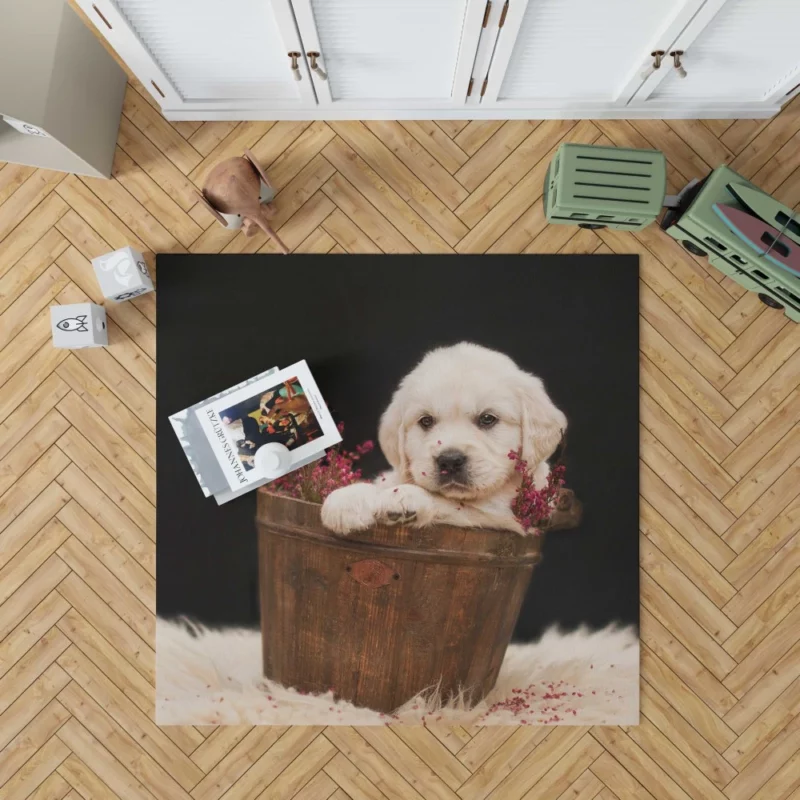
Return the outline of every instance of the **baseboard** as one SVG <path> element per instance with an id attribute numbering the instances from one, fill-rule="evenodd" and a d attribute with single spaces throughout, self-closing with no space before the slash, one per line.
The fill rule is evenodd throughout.
<path id="1" fill-rule="evenodd" d="M 604 107 L 489 109 L 472 106 L 456 109 L 451 108 L 385 109 L 366 108 L 352 109 L 331 108 L 303 109 L 221 109 L 208 105 L 198 104 L 191 108 L 163 108 L 163 115 L 171 121 L 309 120 L 425 120 L 466 119 L 470 120 L 525 119 L 765 119 L 776 115 L 782 108 L 778 105 L 766 105 L 758 104 L 712 107 L 699 105 L 677 109 L 673 107 Z"/>

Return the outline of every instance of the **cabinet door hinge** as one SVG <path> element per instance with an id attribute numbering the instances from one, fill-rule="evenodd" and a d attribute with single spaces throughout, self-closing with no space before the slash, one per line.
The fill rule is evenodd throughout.
<path id="1" fill-rule="evenodd" d="M 501 15 L 498 26 L 500 28 L 502 28 L 505 22 L 508 11 L 509 5 L 509 0 L 506 0 L 502 10 Z"/>
<path id="2" fill-rule="evenodd" d="M 488 82 L 488 75 L 484 80 L 482 86 L 480 94 L 481 97 L 483 97 L 486 91 Z"/>
<path id="3" fill-rule="evenodd" d="M 471 96 L 472 91 L 474 83 L 474 78 L 471 77 L 469 81 L 468 88 L 466 95 L 467 97 Z"/>
<path id="4" fill-rule="evenodd" d="M 491 10 L 492 3 L 491 0 L 487 0 L 485 11 L 482 23 L 482 28 L 486 28 Z"/>

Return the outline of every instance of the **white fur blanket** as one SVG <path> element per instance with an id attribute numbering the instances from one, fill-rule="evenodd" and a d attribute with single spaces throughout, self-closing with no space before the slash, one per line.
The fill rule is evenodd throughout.
<path id="1" fill-rule="evenodd" d="M 194 636 L 181 624 L 157 620 L 157 677 L 156 722 L 161 725 L 332 725 L 424 724 L 479 725 L 527 724 L 532 725 L 636 725 L 639 719 L 639 644 L 632 629 L 607 628 L 594 633 L 581 629 L 567 634 L 551 628 L 537 643 L 509 645 L 495 689 L 477 706 L 467 710 L 455 703 L 442 706 L 435 695 L 413 698 L 393 715 L 386 715 L 334 699 L 331 693 L 316 696 L 302 695 L 262 677 L 260 632 L 240 629 L 212 630 L 194 627 Z"/>

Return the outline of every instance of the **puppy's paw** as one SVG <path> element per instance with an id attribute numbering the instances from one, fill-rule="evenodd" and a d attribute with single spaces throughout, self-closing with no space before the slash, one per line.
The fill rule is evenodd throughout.
<path id="1" fill-rule="evenodd" d="M 373 484 L 365 483 L 360 483 L 344 487 L 333 491 L 324 501 L 321 512 L 321 521 L 326 528 L 340 535 L 346 535 L 354 531 L 367 529 L 375 524 L 377 512 L 379 505 L 379 491 Z"/>
<path id="2" fill-rule="evenodd" d="M 405 484 L 395 487 L 381 489 L 380 504 L 377 521 L 386 525 L 409 525 L 415 527 L 423 527 L 433 522 L 435 513 L 435 504 L 430 494 L 424 489 L 414 485 Z"/>

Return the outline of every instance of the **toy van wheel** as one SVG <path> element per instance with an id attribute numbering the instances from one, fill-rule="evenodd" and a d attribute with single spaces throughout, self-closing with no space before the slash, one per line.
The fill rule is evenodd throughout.
<path id="1" fill-rule="evenodd" d="M 605 225 L 592 223 L 579 223 L 577 227 L 581 228 L 593 230 L 600 229 L 604 229 L 608 226 Z"/>
<path id="2" fill-rule="evenodd" d="M 758 297 L 761 302 L 771 308 L 782 310 L 784 309 L 784 306 L 779 302 L 770 296 L 763 293 L 759 293 Z"/>
<path id="3" fill-rule="evenodd" d="M 683 247 L 689 252 L 696 256 L 701 257 L 707 257 L 707 252 L 703 250 L 692 242 L 687 240 L 683 240 L 682 243 Z"/>

